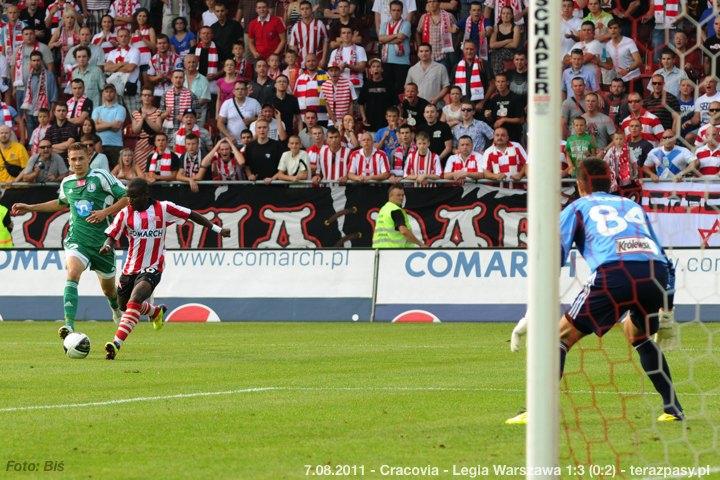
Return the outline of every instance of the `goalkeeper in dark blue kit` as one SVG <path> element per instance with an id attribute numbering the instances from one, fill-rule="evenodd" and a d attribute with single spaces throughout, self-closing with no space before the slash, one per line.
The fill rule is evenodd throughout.
<path id="1" fill-rule="evenodd" d="M 661 344 L 672 344 L 676 334 L 676 325 L 671 313 L 673 305 L 674 271 L 641 206 L 629 199 L 610 194 L 610 174 L 605 161 L 592 159 L 582 162 L 578 170 L 577 185 L 581 197 L 563 210 L 560 217 L 561 259 L 564 264 L 574 243 L 591 270 L 590 278 L 569 309 L 560 320 L 560 375 L 562 376 L 566 354 L 581 338 L 592 333 L 602 337 L 627 313 L 623 328 L 625 336 L 637 352 L 643 369 L 663 399 L 664 412 L 657 420 L 661 422 L 684 421 L 684 413 L 673 386 L 671 374 L 663 352 L 650 336 L 657 333 L 656 340 Z M 524 318 L 514 330 L 512 343 L 517 347 L 519 338 L 527 329 Z M 528 415 L 524 412 L 505 422 L 509 424 L 526 424 Z"/>

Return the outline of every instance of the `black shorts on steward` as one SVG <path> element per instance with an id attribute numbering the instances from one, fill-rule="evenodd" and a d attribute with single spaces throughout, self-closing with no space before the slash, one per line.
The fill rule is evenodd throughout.
<path id="1" fill-rule="evenodd" d="M 117 288 L 118 292 L 118 301 L 122 310 L 124 311 L 135 285 L 141 281 L 147 281 L 151 286 L 151 294 L 159 283 L 161 279 L 162 272 L 161 272 L 154 268 L 148 268 L 136 274 L 128 275 L 120 275 Z"/>
<path id="2" fill-rule="evenodd" d="M 649 336 L 658 331 L 658 312 L 665 302 L 666 293 L 665 289 L 668 279 L 668 269 L 665 263 L 654 261 L 648 262 L 615 262 L 601 265 L 579 293 L 566 315 L 574 326 L 580 331 L 586 334 L 594 333 L 600 337 L 607 333 L 629 310 L 634 325 Z"/>

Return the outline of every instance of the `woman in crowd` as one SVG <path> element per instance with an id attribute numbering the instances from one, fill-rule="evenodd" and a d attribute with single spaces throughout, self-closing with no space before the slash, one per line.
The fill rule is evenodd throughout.
<path id="1" fill-rule="evenodd" d="M 216 82 L 218 88 L 218 92 L 215 112 L 219 112 L 222 104 L 227 100 L 233 97 L 233 92 L 236 82 L 241 79 L 238 77 L 235 60 L 231 59 L 226 59 L 223 65 L 224 76 L 219 78 Z"/>
<path id="2" fill-rule="evenodd" d="M 47 46 L 52 49 L 54 53 L 54 58 L 56 62 L 56 66 L 59 66 L 60 75 L 59 75 L 61 86 L 64 89 L 67 85 L 69 79 L 67 73 L 62 70 L 65 63 L 65 58 L 70 48 L 79 44 L 80 38 L 80 28 L 75 10 L 68 6 L 63 12 L 62 18 L 59 26 L 53 29 L 52 36 Z"/>
<path id="3" fill-rule="evenodd" d="M 170 38 L 170 42 L 178 55 L 183 56 L 188 53 L 194 48 L 197 42 L 196 36 L 193 32 L 188 30 L 187 20 L 183 17 L 178 17 L 173 22 L 173 34 Z"/>
<path id="4" fill-rule="evenodd" d="M 357 136 L 355 119 L 352 114 L 347 114 L 343 116 L 339 129 L 341 142 L 342 146 L 352 149 L 359 148 L 359 141 Z"/>
<path id="5" fill-rule="evenodd" d="M 136 143 L 134 151 L 134 160 L 136 165 L 144 171 L 146 161 L 148 156 L 154 149 L 152 142 L 154 135 L 162 131 L 161 111 L 153 104 L 153 91 L 149 88 L 142 88 L 140 100 L 141 104 L 139 110 L 132 113 L 132 119 L 131 128 L 133 132 L 139 136 L 138 142 Z"/>
<path id="6" fill-rule="evenodd" d="M 149 23 L 149 11 L 144 8 L 139 8 L 134 15 L 134 30 L 131 36 L 131 46 L 139 50 L 140 54 L 140 65 L 139 65 L 141 76 L 149 69 L 151 58 L 156 49 L 156 34 L 154 29 Z"/>
<path id="7" fill-rule="evenodd" d="M 501 73 L 507 70 L 506 63 L 512 61 L 515 50 L 519 47 L 522 35 L 520 26 L 515 25 L 512 8 L 508 7 L 501 8 L 500 21 L 492 33 L 489 46 L 491 50 L 491 59 L 492 71 L 494 75 Z"/>
<path id="8" fill-rule="evenodd" d="M 450 128 L 451 128 L 460 123 L 462 118 L 461 105 L 462 91 L 459 86 L 454 86 L 450 88 L 449 97 L 449 103 L 442 107 L 441 121 L 447 123 Z"/>
<path id="9" fill-rule="evenodd" d="M 97 131 L 95 122 L 92 118 L 88 118 L 84 120 L 81 126 L 80 137 L 89 136 L 87 135 L 93 136 L 97 136 Z M 94 148 L 98 153 L 102 153 L 102 143 L 95 143 Z"/>
<path id="10" fill-rule="evenodd" d="M 112 16 L 108 15 L 104 15 L 101 20 L 100 25 L 101 30 L 93 36 L 91 42 L 93 45 L 97 45 L 101 47 L 106 55 L 111 51 L 116 48 L 118 44 L 114 30 L 114 20 Z"/>
<path id="11" fill-rule="evenodd" d="M 138 166 L 135 162 L 132 149 L 126 148 L 119 152 L 119 162 L 112 171 L 112 175 L 121 180 L 130 180 L 137 177 L 142 177 L 144 173 Z"/>

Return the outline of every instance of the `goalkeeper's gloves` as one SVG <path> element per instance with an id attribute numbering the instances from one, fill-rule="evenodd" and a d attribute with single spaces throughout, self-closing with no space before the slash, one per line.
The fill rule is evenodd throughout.
<path id="1" fill-rule="evenodd" d="M 517 324 L 512 331 L 510 343 L 510 348 L 512 352 L 518 352 L 521 347 L 521 340 L 523 336 L 527 333 L 527 320 L 525 316 L 519 320 Z"/>
<path id="2" fill-rule="evenodd" d="M 659 328 L 653 339 L 663 351 L 668 351 L 672 350 L 678 346 L 678 326 L 675 319 L 673 310 L 667 311 L 661 311 L 658 313 L 659 317 Z"/>

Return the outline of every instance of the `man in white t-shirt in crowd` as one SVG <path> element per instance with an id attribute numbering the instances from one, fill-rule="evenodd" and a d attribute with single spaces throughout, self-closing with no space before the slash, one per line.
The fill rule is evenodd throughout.
<path id="1" fill-rule="evenodd" d="M 374 12 L 375 28 L 375 32 L 380 32 L 381 24 L 387 22 L 391 21 L 390 6 L 391 0 L 374 0 L 372 10 Z M 403 19 L 409 21 L 412 25 L 414 16 L 417 9 L 416 0 L 401 0 L 403 4 L 402 17 Z"/>
<path id="2" fill-rule="evenodd" d="M 227 137 L 234 138 L 240 144 L 241 132 L 249 127 L 251 123 L 257 119 L 261 111 L 261 106 L 257 100 L 248 96 L 248 86 L 246 82 L 242 81 L 237 81 L 234 86 L 233 93 L 233 97 L 223 102 L 219 112 L 217 126 L 221 134 Z"/>
<path id="3" fill-rule="evenodd" d="M 563 0 L 561 7 L 561 33 L 562 37 L 561 44 L 561 51 L 563 56 L 569 54 L 572 49 L 574 44 L 579 40 L 579 35 L 582 23 L 581 19 L 574 16 L 573 11 L 573 0 Z"/>
<path id="4" fill-rule="evenodd" d="M 703 81 L 703 86 L 706 93 L 696 99 L 695 108 L 695 113 L 692 119 L 683 124 L 683 128 L 686 128 L 690 126 L 700 126 L 704 125 L 710 121 L 710 114 L 709 110 L 711 102 L 720 101 L 720 92 L 717 91 L 717 85 L 718 79 L 711 75 L 707 75 Z"/>
<path id="5" fill-rule="evenodd" d="M 340 66 L 343 77 L 350 81 L 358 94 L 364 83 L 364 74 L 367 64 L 367 55 L 363 47 L 353 43 L 353 32 L 352 27 L 342 26 L 340 30 L 340 38 L 341 42 L 340 46 L 331 53 L 328 60 L 328 66 L 333 65 Z"/>
<path id="6" fill-rule="evenodd" d="M 576 43 L 571 47 L 571 51 L 577 49 L 582 50 L 584 54 L 583 59 L 583 63 L 591 63 L 599 66 L 603 50 L 603 44 L 595 39 L 595 26 L 593 22 L 589 21 L 582 22 L 579 36 L 581 40 Z M 570 65 L 570 55 L 568 52 L 563 59 L 563 65 L 566 66 Z"/>
<path id="7" fill-rule="evenodd" d="M 270 104 L 264 104 L 262 107 L 258 120 L 263 119 L 268 123 L 268 137 L 273 140 L 284 141 L 287 139 L 287 135 L 285 126 L 281 119 L 281 112 L 272 105 Z M 251 124 L 249 128 L 255 138 L 257 137 L 255 129 L 257 120 Z"/>
<path id="8" fill-rule="evenodd" d="M 620 33 L 620 29 L 619 22 L 614 19 L 608 22 L 608 28 L 610 35 L 610 39 L 606 42 L 605 47 L 608 57 L 613 61 L 613 68 L 615 71 L 629 87 L 629 91 L 642 92 L 642 84 L 640 80 L 640 67 L 643 63 L 636 44 L 632 39 L 624 36 Z"/>
<path id="9" fill-rule="evenodd" d="M 117 32 L 118 47 L 107 54 L 104 69 L 105 74 L 109 75 L 106 82 L 114 84 L 120 98 L 118 103 L 124 104 L 128 111 L 132 112 L 139 109 L 139 77 L 140 53 L 137 48 L 130 46 L 130 32 L 125 28 L 119 28 Z"/>

